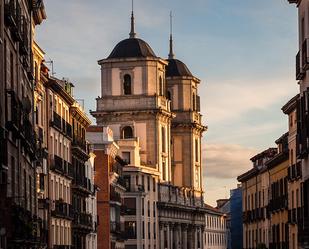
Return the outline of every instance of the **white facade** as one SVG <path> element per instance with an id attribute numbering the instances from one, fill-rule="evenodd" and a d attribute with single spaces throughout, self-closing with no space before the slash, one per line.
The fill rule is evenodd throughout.
<path id="1" fill-rule="evenodd" d="M 228 234 L 227 231 L 226 216 L 214 209 L 209 209 L 205 216 L 205 224 L 204 239 L 203 244 L 204 242 L 204 249 L 226 249 L 228 246 L 228 237 L 227 239 Z"/>
<path id="2" fill-rule="evenodd" d="M 93 227 L 93 231 L 90 233 L 86 235 L 86 249 L 96 249 L 97 247 L 97 227 L 98 223 L 97 218 L 97 209 L 96 188 L 94 192 L 91 196 L 90 194 L 86 201 L 86 212 L 91 214 L 92 215 Z M 91 153 L 90 152 L 90 157 L 86 163 L 85 165 L 86 167 L 86 177 L 91 180 L 91 184 L 95 185 L 94 178 L 95 173 L 94 168 L 94 162 L 95 154 Z"/>

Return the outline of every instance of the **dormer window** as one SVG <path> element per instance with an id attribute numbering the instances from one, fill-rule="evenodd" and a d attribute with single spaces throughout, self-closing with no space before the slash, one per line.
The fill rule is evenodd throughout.
<path id="1" fill-rule="evenodd" d="M 126 126 L 122 128 L 122 133 L 121 131 L 122 139 L 128 139 L 133 138 L 133 130 L 131 126 Z"/>
<path id="2" fill-rule="evenodd" d="M 124 76 L 123 87 L 124 91 L 124 95 L 130 95 L 132 94 L 131 85 L 131 76 L 129 74 L 125 74 Z"/>

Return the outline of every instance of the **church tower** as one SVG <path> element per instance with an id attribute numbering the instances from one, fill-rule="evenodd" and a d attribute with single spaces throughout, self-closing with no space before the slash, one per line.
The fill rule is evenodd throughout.
<path id="1" fill-rule="evenodd" d="M 172 144 L 172 183 L 177 186 L 181 186 L 196 189 L 194 190 L 202 191 L 202 176 L 201 142 L 202 134 L 208 128 L 202 125 L 202 116 L 200 113 L 200 98 L 198 94 L 198 88 L 200 81 L 197 77 L 193 76 L 191 72 L 183 62 L 175 58 L 173 51 L 172 27 L 171 25 L 170 44 L 170 49 L 166 74 L 167 87 L 168 89 L 167 94 L 171 102 L 171 111 L 177 115 L 172 122 L 171 134 Z"/>
<path id="2" fill-rule="evenodd" d="M 157 172 L 161 181 L 171 182 L 171 160 L 170 152 L 171 122 L 173 115 L 170 109 L 170 102 L 166 95 L 166 90 L 165 73 L 167 64 L 166 60 L 157 57 L 149 45 L 143 40 L 136 37 L 134 26 L 134 17 L 132 9 L 131 24 L 131 30 L 129 38 L 121 41 L 117 44 L 109 56 L 105 59 L 99 60 L 98 63 L 101 67 L 101 97 L 97 97 L 97 110 L 91 114 L 96 118 L 98 126 L 109 126 L 113 131 L 114 137 L 118 140 L 123 158 L 127 161 L 129 165 L 145 167 Z M 139 144 L 140 151 L 132 150 L 134 141 Z"/>

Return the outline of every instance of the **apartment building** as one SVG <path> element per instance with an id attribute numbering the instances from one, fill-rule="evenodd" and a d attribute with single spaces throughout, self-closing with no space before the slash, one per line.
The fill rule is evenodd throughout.
<path id="1" fill-rule="evenodd" d="M 95 168 L 94 161 L 96 156 L 93 152 L 93 149 L 91 145 L 89 147 L 89 158 L 87 162 L 86 163 L 86 176 L 89 180 L 90 178 L 90 184 L 95 187 L 94 188 L 94 192 L 87 197 L 86 202 L 86 212 L 90 214 L 91 214 L 92 219 L 93 223 L 92 227 L 92 231 L 86 235 L 86 249 L 97 249 L 97 229 L 98 225 L 97 206 L 97 193 L 98 189 L 96 185 L 95 184 Z"/>
<path id="2" fill-rule="evenodd" d="M 72 95 L 72 85 L 70 82 L 50 77 L 48 83 L 47 82 L 48 88 L 47 95 L 48 107 L 47 111 L 50 124 L 49 131 L 49 158 L 50 162 L 49 183 L 49 193 L 51 216 L 49 223 L 49 247 L 60 248 L 67 247 L 72 245 L 72 220 L 74 220 L 74 214 L 72 204 L 72 182 L 74 175 L 72 160 L 72 150 L 71 146 L 73 133 L 72 132 L 72 120 L 70 114 L 70 108 L 75 102 Z"/>
<path id="3" fill-rule="evenodd" d="M 35 126 L 36 135 L 37 141 L 37 149 L 36 153 L 37 157 L 36 164 L 36 187 L 38 202 L 38 219 L 40 228 L 40 237 L 46 248 L 48 245 L 48 233 L 49 211 L 49 203 L 48 199 L 49 191 L 49 186 L 48 182 L 49 176 L 48 144 L 48 119 L 46 119 L 47 103 L 46 92 L 47 94 L 46 84 L 48 81 L 48 71 L 47 67 L 43 64 L 44 58 L 44 54 L 43 50 L 39 47 L 37 43 L 33 42 L 33 50 L 34 72 L 35 77 L 34 100 Z"/>
<path id="4" fill-rule="evenodd" d="M 256 248 L 263 245 L 269 248 L 270 240 L 270 229 L 268 205 L 270 184 L 269 174 L 267 169 L 266 162 L 274 157 L 277 153 L 277 148 L 270 148 L 256 155 L 250 159 L 253 164 L 253 168 L 238 177 L 237 180 L 242 183 L 242 199 L 243 221 L 243 248 L 247 249 Z"/>
<path id="5" fill-rule="evenodd" d="M 228 248 L 228 237 L 227 232 L 228 234 L 227 225 L 226 218 L 227 218 L 225 214 L 221 212 L 216 208 L 214 208 L 208 205 L 206 205 L 207 212 L 205 216 L 205 223 L 203 241 L 203 247 L 199 246 L 196 248 L 213 249 L 224 249 Z"/>
<path id="6" fill-rule="evenodd" d="M 282 110 L 284 114 L 288 115 L 288 124 L 289 128 L 288 135 L 289 159 L 288 176 L 288 191 L 289 195 L 288 208 L 289 233 L 289 248 L 294 249 L 299 248 L 298 243 L 298 224 L 302 224 L 301 219 L 302 219 L 301 196 L 301 182 L 302 174 L 301 161 L 297 158 L 296 153 L 297 146 L 296 142 L 297 138 L 297 104 L 299 100 L 299 94 L 297 94 L 282 107 Z"/>
<path id="7" fill-rule="evenodd" d="M 97 222 L 97 248 L 102 249 L 125 249 L 124 239 L 130 239 L 135 235 L 136 237 L 136 224 L 132 222 L 125 223 L 123 217 L 126 212 L 130 215 L 136 214 L 136 204 L 129 199 L 125 199 L 123 194 L 128 186 L 123 177 L 123 167 L 126 163 L 117 154 L 119 146 L 115 143 L 112 130 L 108 127 L 90 126 L 87 130 L 86 136 L 91 145 L 95 158 L 93 158 L 94 165 L 96 172 L 94 179 L 95 184 L 99 190 L 97 194 L 97 214 L 98 218 Z M 127 207 L 123 205 L 126 201 Z"/>
<path id="8" fill-rule="evenodd" d="M 1 83 L 0 90 L 0 151 L 0 225 L 0 248 L 17 247 L 31 248 L 35 245 L 44 245 L 44 240 L 41 244 L 40 233 L 39 220 L 37 219 L 38 209 L 36 185 L 36 171 L 35 166 L 37 159 L 36 150 L 34 104 L 34 71 L 32 47 L 33 47 L 33 31 L 36 25 L 40 24 L 46 16 L 43 1 L 7 0 L 0 2 L 0 79 Z"/>
<path id="9" fill-rule="evenodd" d="M 268 211 L 270 214 L 270 232 L 271 237 L 269 243 L 269 248 L 281 248 L 285 249 L 289 248 L 289 236 L 288 213 L 288 196 L 289 198 L 287 176 L 289 161 L 288 136 L 288 132 L 275 141 L 278 146 L 278 153 L 271 159 L 266 162 L 267 169 L 269 174 L 270 191 L 269 196 Z"/>
<path id="10" fill-rule="evenodd" d="M 298 244 L 300 248 L 309 248 L 309 171 L 309 132 L 308 128 L 309 126 L 308 122 L 309 98 L 309 83 L 308 79 L 309 75 L 308 72 L 309 66 L 308 54 L 309 28 L 308 21 L 309 17 L 308 0 L 288 0 L 289 3 L 296 4 L 298 11 L 298 37 L 299 51 L 296 56 L 296 80 L 298 81 L 300 93 L 297 108 L 297 141 L 296 156 L 301 162 L 302 181 L 301 194 L 302 218 L 298 222 Z"/>
<path id="11" fill-rule="evenodd" d="M 86 249 L 86 237 L 93 229 L 92 213 L 87 212 L 87 199 L 93 194 L 95 190 L 90 178 L 87 177 L 87 172 L 86 163 L 89 159 L 89 147 L 87 144 L 85 136 L 87 127 L 91 124 L 91 122 L 85 113 L 82 106 L 78 102 L 74 102 L 74 104 L 70 106 L 70 115 L 72 122 L 73 139 L 71 144 L 72 154 L 73 177 L 72 186 L 72 205 L 74 216 L 72 231 L 72 245 L 77 249 Z"/>

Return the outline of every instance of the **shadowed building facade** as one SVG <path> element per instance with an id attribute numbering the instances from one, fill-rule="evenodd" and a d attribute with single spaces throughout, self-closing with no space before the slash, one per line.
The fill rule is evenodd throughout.
<path id="1" fill-rule="evenodd" d="M 7 0 L 2 0 L 0 3 L 0 248 L 16 248 L 21 246 L 25 248 L 38 247 L 45 247 L 46 241 L 40 239 L 40 229 L 38 216 L 38 210 L 36 180 L 36 162 L 38 158 L 36 153 L 37 147 L 36 140 L 34 106 L 34 74 L 33 51 L 34 46 L 33 37 L 35 26 L 40 24 L 46 17 L 43 1 Z"/>
<path id="2" fill-rule="evenodd" d="M 308 58 L 309 50 L 309 24 L 308 26 L 309 10 L 308 8 L 309 0 L 288 0 L 289 3 L 296 4 L 298 11 L 298 38 L 299 50 L 296 56 L 296 80 L 298 81 L 300 94 L 297 103 L 297 129 L 296 152 L 296 158 L 300 160 L 301 164 L 302 183 L 301 184 L 301 217 L 298 221 L 298 244 L 299 248 L 309 248 L 309 128 L 309 83 L 308 76 L 309 62 Z"/>

